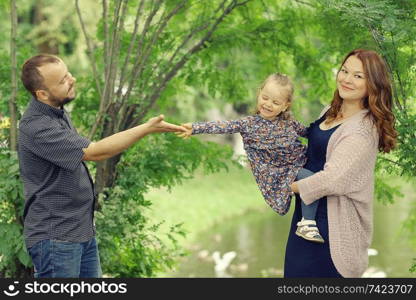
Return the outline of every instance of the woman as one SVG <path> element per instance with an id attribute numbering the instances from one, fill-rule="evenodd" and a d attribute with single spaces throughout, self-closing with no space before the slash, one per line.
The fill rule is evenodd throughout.
<path id="1" fill-rule="evenodd" d="M 351 52 L 346 56 L 337 75 L 337 88 L 330 106 L 322 112 L 320 118 L 309 126 L 308 137 L 307 164 L 303 167 L 315 173 L 311 176 L 297 181 L 291 185 L 292 191 L 296 193 L 296 204 L 286 249 L 284 277 L 361 277 L 368 264 L 367 250 L 370 245 L 372 236 L 372 214 L 374 183 L 374 168 L 378 151 L 388 152 L 395 147 L 397 134 L 394 128 L 395 117 L 392 113 L 392 91 L 386 64 L 375 51 L 358 49 Z M 308 205 L 320 199 L 316 219 L 316 223 L 325 242 L 324 244 L 311 243 L 295 235 L 296 225 L 301 219 L 301 201 Z"/>

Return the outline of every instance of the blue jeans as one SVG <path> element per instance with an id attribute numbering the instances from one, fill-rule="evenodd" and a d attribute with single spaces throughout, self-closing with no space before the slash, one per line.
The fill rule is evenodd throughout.
<path id="1" fill-rule="evenodd" d="M 44 240 L 40 241 L 30 248 L 28 250 L 33 262 L 35 270 L 34 277 L 37 278 L 100 278 L 102 274 L 97 244 L 94 236 L 92 239 L 86 242 L 80 243 L 56 240 Z"/>
<path id="2" fill-rule="evenodd" d="M 311 220 L 315 220 L 317 209 L 319 202 L 319 200 L 317 200 L 312 203 L 308 205 L 307 205 L 302 201 L 301 200 L 301 205 L 302 215 L 304 219 Z M 298 173 L 296 180 L 300 180 L 310 176 L 314 174 L 312 171 L 302 168 Z"/>

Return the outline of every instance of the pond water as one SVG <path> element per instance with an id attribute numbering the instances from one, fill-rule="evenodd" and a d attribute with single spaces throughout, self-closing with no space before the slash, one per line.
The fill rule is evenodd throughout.
<path id="1" fill-rule="evenodd" d="M 228 219 L 198 234 L 192 243 L 187 248 L 191 254 L 182 259 L 175 271 L 167 274 L 168 277 L 282 277 L 285 247 L 293 210 L 283 217 L 277 215 L 271 210 L 252 210 L 241 216 Z M 375 202 L 374 209 L 374 232 L 373 241 L 369 254 L 369 268 L 366 273 L 365 277 L 416 277 L 416 274 L 408 271 L 412 261 L 416 255 L 415 251 L 408 242 L 408 237 L 402 233 L 402 221 L 406 218 L 411 205 L 414 200 L 404 198 L 392 205 L 383 205 Z M 230 260 L 229 266 L 225 268 L 220 265 L 228 259 Z M 218 258 L 223 260 L 219 263 Z"/>

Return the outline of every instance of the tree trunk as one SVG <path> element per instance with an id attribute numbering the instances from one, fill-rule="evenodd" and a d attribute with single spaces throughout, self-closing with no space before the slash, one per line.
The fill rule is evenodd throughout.
<path id="1" fill-rule="evenodd" d="M 101 162 L 97 163 L 97 167 L 95 180 L 96 192 L 99 193 L 103 192 L 104 188 L 108 187 L 110 188 L 114 186 L 115 181 L 117 177 L 117 173 L 116 169 L 117 165 L 121 158 L 121 154 L 120 154 Z"/>
<path id="2" fill-rule="evenodd" d="M 37 46 L 39 54 L 40 53 L 45 53 L 58 55 L 59 53 L 58 43 L 53 41 L 54 40 L 45 40 L 44 42 L 40 43 Z M 35 2 L 33 10 L 34 10 L 34 14 L 33 25 L 36 26 L 40 24 L 42 22 L 47 19 L 44 15 L 43 10 L 45 6 L 42 0 L 39 0 Z"/>
<path id="3" fill-rule="evenodd" d="M 110 188 L 114 186 L 115 181 L 117 177 L 116 167 L 121 158 L 121 154 L 120 154 L 105 160 L 97 163 L 97 168 L 95 180 L 97 193 L 102 193 L 105 187 Z M 117 113 L 118 109 L 115 104 L 111 104 L 108 111 L 108 116 L 104 123 L 103 127 L 103 131 L 101 135 L 101 139 L 109 136 L 113 134 L 115 130 L 115 126 L 117 118 Z"/>
<path id="4" fill-rule="evenodd" d="M 17 123 L 18 117 L 16 101 L 17 95 L 17 61 L 16 57 L 17 25 L 17 15 L 16 0 L 10 0 L 11 16 L 11 30 L 10 45 L 11 67 L 11 96 L 9 100 L 10 126 L 9 148 L 13 151 L 17 151 L 17 138 L 18 134 L 17 127 Z M 33 276 L 33 272 L 32 268 L 28 268 L 21 263 L 17 257 L 15 260 L 16 271 L 14 275 L 19 278 L 23 278 L 28 279 Z M 17 203 L 18 199 L 15 199 L 14 203 L 16 215 L 16 220 L 15 222 L 22 226 L 22 222 L 21 218 L 18 214 L 19 209 Z M 6 274 L 0 274 L 2 277 Z"/>
<path id="5" fill-rule="evenodd" d="M 17 108 L 16 104 L 17 88 L 17 70 L 16 51 L 17 29 L 17 13 L 16 4 L 15 0 L 10 0 L 11 12 L 11 35 L 10 44 L 11 66 L 11 96 L 9 100 L 10 126 L 10 131 L 9 146 L 11 151 L 17 151 Z"/>

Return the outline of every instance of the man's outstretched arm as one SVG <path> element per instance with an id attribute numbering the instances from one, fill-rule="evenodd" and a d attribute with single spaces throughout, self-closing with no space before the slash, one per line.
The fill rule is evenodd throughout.
<path id="1" fill-rule="evenodd" d="M 147 122 L 127 130 L 114 134 L 99 141 L 90 143 L 89 147 L 83 149 L 84 153 L 83 160 L 88 161 L 99 161 L 107 159 L 120 153 L 145 136 L 152 133 L 173 132 L 186 132 L 185 128 L 163 121 L 164 117 L 165 116 L 162 115 L 152 118 Z"/>

